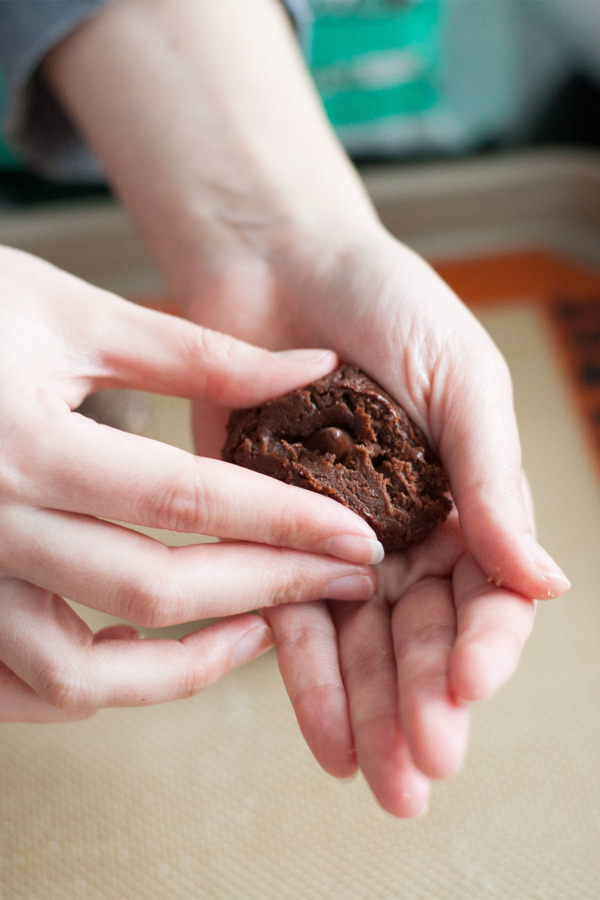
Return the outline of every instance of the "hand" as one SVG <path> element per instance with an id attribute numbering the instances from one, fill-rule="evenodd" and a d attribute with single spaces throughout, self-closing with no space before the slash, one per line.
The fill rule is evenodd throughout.
<path id="1" fill-rule="evenodd" d="M 429 805 L 430 780 L 451 776 L 462 766 L 467 749 L 469 729 L 469 702 L 489 697 L 512 675 L 533 626 L 536 602 L 492 583 L 466 549 L 456 513 L 425 542 L 403 554 L 390 555 L 378 569 L 378 590 L 374 600 L 362 604 L 314 603 L 268 610 L 265 614 L 274 631 L 280 668 L 306 741 L 323 768 L 340 779 L 361 770 L 382 808 L 398 817 L 411 817 L 423 813 Z"/>
<path id="2" fill-rule="evenodd" d="M 272 354 L 176 319 L 138 307 L 80 281 L 27 254 L 0 248 L 0 435 L 0 592 L 3 612 L 0 628 L 0 720 L 55 720 L 81 717 L 102 706 L 149 704 L 192 694 L 270 645 L 273 638 L 265 621 L 254 615 L 239 615 L 259 606 L 333 596 L 348 600 L 371 597 L 376 579 L 368 565 L 378 554 L 372 531 L 362 520 L 332 501 L 215 460 L 202 459 L 170 446 L 99 425 L 74 411 L 89 393 L 103 387 L 127 387 L 188 397 L 203 396 L 224 407 L 256 403 L 329 372 L 337 359 L 330 351 Z M 94 636 L 62 596 L 148 628 L 222 616 L 235 616 L 177 641 L 138 641 L 131 626 L 116 626 Z M 227 543 L 169 549 L 161 543 L 114 521 L 227 538 Z"/>
<path id="3" fill-rule="evenodd" d="M 358 245 L 341 246 L 323 237 L 304 243 L 298 234 L 272 292 L 264 294 L 264 314 L 252 320 L 272 346 L 290 346 L 295 341 L 328 341 L 343 359 L 359 364 L 398 399 L 440 452 L 448 472 L 458 511 L 424 543 L 387 559 L 378 569 L 378 591 L 372 602 L 343 606 L 325 602 L 273 609 L 264 614 L 274 630 L 281 671 L 306 740 L 325 770 L 342 778 L 361 768 L 382 807 L 399 816 L 415 816 L 427 805 L 430 779 L 448 776 L 462 764 L 468 744 L 468 703 L 495 693 L 513 673 L 533 624 L 536 597 L 556 596 L 569 587 L 565 577 L 534 540 L 532 508 L 522 478 L 509 377 L 503 360 L 487 334 L 427 264 L 380 229 L 364 233 Z M 206 318 L 217 324 L 219 304 L 205 308 Z M 235 279 L 227 308 L 231 327 L 234 302 Z M 278 320 L 284 325 L 276 336 L 272 324 Z M 274 313 L 278 304 L 285 305 L 285 316 Z M 223 440 L 214 421 L 214 441 Z"/>

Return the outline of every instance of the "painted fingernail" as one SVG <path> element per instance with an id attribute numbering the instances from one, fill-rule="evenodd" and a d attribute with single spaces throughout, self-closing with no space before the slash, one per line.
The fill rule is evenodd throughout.
<path id="1" fill-rule="evenodd" d="M 333 600 L 364 601 L 370 599 L 375 591 L 372 580 L 366 575 L 355 574 L 341 577 L 335 580 L 325 587 L 322 593 L 322 598 Z"/>
<path id="2" fill-rule="evenodd" d="M 337 362 L 337 356 L 333 351 L 322 349 L 293 349 L 289 350 L 275 352 L 274 355 L 286 362 L 301 364 L 315 364 L 320 363 L 324 365 L 328 364 L 334 367 Z"/>
<path id="3" fill-rule="evenodd" d="M 328 554 L 338 558 L 362 564 L 375 565 L 381 563 L 385 555 L 384 548 L 378 540 L 358 535 L 344 534 L 335 536 L 326 541 L 325 549 Z"/>
<path id="4" fill-rule="evenodd" d="M 544 596 L 550 599 L 559 596 L 567 591 L 571 587 L 571 583 L 565 574 L 544 548 L 539 545 L 533 536 L 529 535 L 524 539 L 532 562 L 541 577 L 547 586 Z"/>
<path id="5" fill-rule="evenodd" d="M 260 655 L 272 646 L 274 642 L 273 634 L 270 628 L 266 626 L 255 627 L 246 632 L 239 640 L 233 652 L 232 663 L 234 667 L 242 665 L 250 661 Z"/>

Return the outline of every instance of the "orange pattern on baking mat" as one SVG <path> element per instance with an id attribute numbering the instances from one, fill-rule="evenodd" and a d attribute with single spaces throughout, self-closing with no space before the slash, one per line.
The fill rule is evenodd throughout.
<path id="1" fill-rule="evenodd" d="M 543 316 L 564 371 L 575 403 L 579 411 L 596 464 L 600 471 L 600 272 L 585 264 L 549 252 L 523 250 L 516 252 L 468 259 L 443 261 L 436 265 L 436 269 L 465 302 L 474 308 L 483 305 L 529 302 L 536 305 Z"/>

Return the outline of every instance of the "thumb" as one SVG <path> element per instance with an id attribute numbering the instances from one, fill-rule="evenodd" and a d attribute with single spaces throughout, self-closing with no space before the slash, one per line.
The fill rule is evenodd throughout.
<path id="1" fill-rule="evenodd" d="M 527 488 L 522 472 L 520 443 L 514 410 L 511 378 L 504 360 L 488 336 L 482 341 L 481 334 L 469 345 L 478 351 L 463 346 L 454 359 L 460 359 L 460 375 L 456 363 L 450 376 L 440 380 L 445 386 L 433 418 L 438 422 L 437 446 L 448 473 L 464 536 L 473 555 L 490 580 L 530 598 L 551 598 L 564 593 L 571 585 L 557 564 L 535 539 Z"/>

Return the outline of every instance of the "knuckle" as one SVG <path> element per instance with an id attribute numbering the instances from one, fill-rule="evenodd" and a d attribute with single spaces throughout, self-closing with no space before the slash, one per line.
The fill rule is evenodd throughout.
<path id="1" fill-rule="evenodd" d="M 376 648 L 369 646 L 356 654 L 355 658 L 344 667 L 343 677 L 346 682 L 358 685 L 364 684 L 384 673 L 388 672 L 391 665 L 395 663 L 391 652 L 388 646 Z"/>
<path id="2" fill-rule="evenodd" d="M 360 736 L 365 733 L 372 736 L 376 735 L 379 740 L 381 735 L 388 736 L 393 735 L 397 730 L 397 721 L 395 711 L 390 711 L 386 709 L 381 709 L 378 704 L 360 713 L 352 723 L 355 745 L 360 744 Z"/>
<path id="3" fill-rule="evenodd" d="M 183 619 L 183 591 L 179 589 L 172 566 L 166 565 L 158 574 L 154 569 L 150 569 L 141 577 L 137 577 L 135 581 L 128 581 L 118 589 L 117 610 L 119 616 L 136 625 L 148 628 L 161 628 L 180 623 Z"/>
<path id="4" fill-rule="evenodd" d="M 214 679 L 211 676 L 207 663 L 201 659 L 195 661 L 186 668 L 181 679 L 177 696 L 178 699 L 188 699 L 195 696 L 209 686 Z"/>
<path id="5" fill-rule="evenodd" d="M 456 628 L 454 623 L 437 622 L 424 624 L 410 629 L 405 636 L 396 640 L 398 666 L 402 667 L 403 677 L 406 683 L 412 682 L 424 673 L 428 676 L 430 672 L 440 666 L 439 660 L 445 657 L 448 650 L 454 642 L 456 637 Z"/>
<path id="6" fill-rule="evenodd" d="M 314 519 L 310 519 L 307 511 L 303 507 L 308 499 L 302 495 L 298 496 L 294 491 L 289 491 L 289 497 L 274 509 L 273 535 L 277 537 L 277 542 L 283 547 L 303 549 L 306 544 L 306 534 L 314 523 Z M 309 494 L 309 500 L 313 498 Z M 283 485 L 284 489 L 289 486 Z"/>
<path id="7" fill-rule="evenodd" d="M 160 527 L 176 532 L 189 533 L 206 528 L 209 523 L 208 510 L 209 500 L 205 486 L 193 481 L 184 487 L 180 484 L 176 484 L 163 489 L 150 500 L 156 520 Z"/>
<path id="8" fill-rule="evenodd" d="M 280 547 L 264 547 L 260 545 L 240 544 L 241 552 L 235 567 L 236 578 L 245 585 L 249 597 L 254 608 L 268 609 L 284 605 L 292 601 L 288 591 L 288 579 L 285 572 L 284 553 Z M 224 558 L 226 562 L 230 559 L 227 549 L 228 545 L 225 543 L 220 545 L 224 551 Z"/>
<path id="9" fill-rule="evenodd" d="M 199 360 L 204 360 L 210 349 L 210 331 L 202 326 L 195 325 L 183 320 L 176 320 L 171 323 L 174 330 L 174 337 L 177 343 L 178 351 L 184 359 L 189 360 L 194 364 L 197 372 L 202 370 L 198 364 Z"/>
<path id="10" fill-rule="evenodd" d="M 165 588 L 159 591 L 157 586 L 148 582 L 125 586 L 120 590 L 121 595 L 119 605 L 120 610 L 126 620 L 142 627 L 153 628 L 165 627 L 168 623 L 166 619 L 165 606 Z"/>
<path id="11" fill-rule="evenodd" d="M 270 571 L 263 587 L 263 597 L 260 605 L 275 607 L 286 604 L 318 599 L 320 595 L 317 573 L 312 572 L 307 560 L 305 566 L 299 569 L 295 556 L 284 548 L 270 548 Z"/>
<path id="12" fill-rule="evenodd" d="M 73 714 L 78 717 L 87 715 L 93 706 L 92 693 L 88 680 L 80 668 L 73 662 L 47 660 L 42 666 L 34 681 L 34 688 L 40 697 L 51 705 L 68 713 Z"/>
<path id="13" fill-rule="evenodd" d="M 333 681 L 318 682 L 294 691 L 289 689 L 291 702 L 297 710 L 301 708 L 305 717 L 312 715 L 317 727 L 322 726 L 321 711 L 330 701 L 334 701 L 339 697 L 346 698 L 345 689 L 341 683 Z"/>
<path id="14" fill-rule="evenodd" d="M 300 624 L 292 628 L 288 628 L 278 641 L 278 649 L 284 649 L 290 653 L 297 654 L 299 658 L 306 658 L 309 652 L 315 649 L 315 647 L 327 647 L 332 638 L 331 631 L 322 626 L 317 626 L 313 624 Z"/>
<path id="15" fill-rule="evenodd" d="M 441 645 L 451 645 L 454 640 L 456 633 L 456 628 L 454 623 L 446 623 L 436 622 L 425 624 L 411 631 L 407 645 L 407 649 L 414 650 L 419 653 L 424 647 L 429 648 Z"/>
<path id="16" fill-rule="evenodd" d="M 199 330 L 197 336 L 198 352 L 207 365 L 204 374 L 206 395 L 218 401 L 222 397 L 227 384 L 231 380 L 231 375 L 238 367 L 240 352 L 240 343 L 230 336 L 204 328 Z"/>

